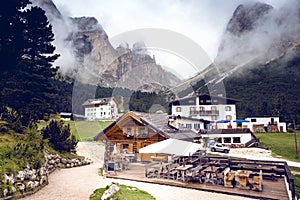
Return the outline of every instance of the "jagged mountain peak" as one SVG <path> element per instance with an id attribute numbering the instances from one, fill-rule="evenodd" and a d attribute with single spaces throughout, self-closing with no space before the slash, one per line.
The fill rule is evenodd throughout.
<path id="1" fill-rule="evenodd" d="M 257 21 L 258 21 L 270 11 L 273 7 L 269 5 L 264 3 L 256 2 L 257 3 L 242 4 L 237 7 L 233 14 L 233 15 L 228 24 L 226 30 L 227 31 L 234 35 L 238 36 L 244 33 L 245 32 L 253 30 L 255 26 Z"/>
<path id="2" fill-rule="evenodd" d="M 85 83 L 96 84 L 107 87 L 125 87 L 131 89 L 137 89 L 146 84 L 157 83 L 162 86 L 173 87 L 179 83 L 180 79 L 173 74 L 166 71 L 160 66 L 156 64 L 155 59 L 150 56 L 144 47 L 145 45 L 140 41 L 134 44 L 131 50 L 128 45 L 122 45 L 115 49 L 111 44 L 105 31 L 95 17 L 79 17 L 71 18 L 67 16 L 60 17 L 58 21 L 54 13 L 60 13 L 51 0 L 34 0 L 36 4 L 44 9 L 54 29 L 54 34 L 57 39 L 55 42 L 59 47 L 61 57 L 61 61 L 60 65 L 66 73 Z"/>

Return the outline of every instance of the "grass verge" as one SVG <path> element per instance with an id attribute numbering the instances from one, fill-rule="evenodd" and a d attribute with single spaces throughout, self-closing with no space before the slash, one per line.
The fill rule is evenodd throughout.
<path id="1" fill-rule="evenodd" d="M 112 198 L 112 199 L 121 200 L 155 200 L 155 198 L 153 196 L 146 192 L 142 190 L 138 189 L 134 187 L 123 185 L 119 185 L 120 189 Z M 106 190 L 110 187 L 108 186 L 105 188 L 96 189 L 92 195 L 90 196 L 90 200 L 100 200 L 105 191 Z"/>

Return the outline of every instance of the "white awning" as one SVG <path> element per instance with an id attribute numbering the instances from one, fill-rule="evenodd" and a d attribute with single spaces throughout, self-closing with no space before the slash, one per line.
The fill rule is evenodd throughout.
<path id="1" fill-rule="evenodd" d="M 187 156 L 191 155 L 197 151 L 203 149 L 202 146 L 202 145 L 195 143 L 169 138 L 171 139 L 163 140 L 163 141 L 152 144 L 140 149 L 139 148 L 139 153 L 163 153 L 167 154 L 183 156 Z"/>

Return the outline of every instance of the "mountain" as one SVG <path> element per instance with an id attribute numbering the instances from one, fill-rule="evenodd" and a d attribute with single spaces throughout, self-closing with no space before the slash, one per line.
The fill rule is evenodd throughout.
<path id="1" fill-rule="evenodd" d="M 173 74 L 164 70 L 161 66 L 157 64 L 154 58 L 150 56 L 142 42 L 137 41 L 131 48 L 125 43 L 116 48 L 111 45 L 109 38 L 105 31 L 99 23 L 94 17 L 81 17 L 71 18 L 62 14 L 57 8 L 51 0 L 33 0 L 34 4 L 39 6 L 44 9 L 49 20 L 52 25 L 56 39 L 55 44 L 61 56 L 57 63 L 63 72 L 85 83 L 96 84 L 106 87 L 123 87 L 135 90 L 147 87 L 147 91 L 154 91 L 160 88 L 167 88 L 175 86 L 182 81 Z"/>
<path id="2" fill-rule="evenodd" d="M 237 7 L 228 23 L 220 44 L 217 56 L 213 64 L 194 77 L 170 91 L 180 96 L 186 96 L 195 93 L 209 93 L 215 95 L 221 95 L 233 98 L 239 99 L 238 108 L 238 117 L 242 118 L 248 116 L 279 116 L 288 121 L 292 119 L 296 119 L 300 120 L 300 112 L 299 108 L 300 104 L 300 84 L 298 80 L 300 80 L 300 39 L 299 35 L 300 25 L 299 5 L 293 5 L 293 7 L 284 7 L 277 9 L 263 3 L 249 3 Z"/>

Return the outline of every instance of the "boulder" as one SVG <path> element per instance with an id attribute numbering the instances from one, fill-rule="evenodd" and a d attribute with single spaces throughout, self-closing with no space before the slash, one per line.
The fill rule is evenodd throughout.
<path id="1" fill-rule="evenodd" d="M 40 185 L 41 185 L 46 182 L 47 182 L 47 177 L 45 176 L 41 176 L 40 181 Z"/>
<path id="2" fill-rule="evenodd" d="M 3 191 L 3 197 L 6 197 L 8 194 L 9 191 L 6 187 Z"/>
<path id="3" fill-rule="evenodd" d="M 7 184 L 14 184 L 14 178 L 13 174 L 9 176 L 6 174 L 4 174 L 4 177 L 3 182 Z"/>
<path id="4" fill-rule="evenodd" d="M 111 199 L 109 198 L 115 194 L 115 193 L 119 191 L 119 189 L 120 189 L 118 185 L 114 183 L 112 183 L 108 189 L 104 192 L 101 198 L 101 200 Z"/>
<path id="5" fill-rule="evenodd" d="M 16 185 L 19 191 L 21 191 L 21 192 L 25 190 L 25 185 L 22 183 L 17 183 Z"/>
<path id="6" fill-rule="evenodd" d="M 66 164 L 67 164 L 67 159 L 63 158 L 61 159 L 61 163 Z"/>
<path id="7" fill-rule="evenodd" d="M 34 182 L 32 181 L 28 181 L 26 184 L 26 189 L 30 189 L 28 190 L 33 189 L 34 189 Z"/>
<path id="8" fill-rule="evenodd" d="M 16 177 L 16 181 L 24 181 L 25 175 L 24 171 L 19 171 Z"/>
<path id="9" fill-rule="evenodd" d="M 11 187 L 10 185 L 10 190 L 12 194 L 16 193 L 17 190 L 16 189 L 13 185 Z"/>

